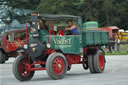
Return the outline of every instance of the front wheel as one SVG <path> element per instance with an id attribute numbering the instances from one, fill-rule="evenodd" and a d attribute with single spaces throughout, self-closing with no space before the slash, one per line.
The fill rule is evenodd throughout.
<path id="1" fill-rule="evenodd" d="M 60 53 L 53 53 L 49 56 L 48 57 L 48 58 L 46 62 L 46 66 L 47 72 L 50 78 L 55 79 L 62 79 L 67 71 L 67 61 L 64 55 Z"/>
<path id="2" fill-rule="evenodd" d="M 27 57 L 23 55 L 21 56 L 16 57 L 16 58 L 13 64 L 13 73 L 17 80 L 18 79 L 20 81 L 26 81 L 30 80 L 33 76 L 35 71 L 29 71 L 28 67 L 25 65 L 27 64 L 33 63 L 32 62 L 32 60 L 30 60 L 30 63 L 29 62 L 29 61 L 28 57 Z"/>

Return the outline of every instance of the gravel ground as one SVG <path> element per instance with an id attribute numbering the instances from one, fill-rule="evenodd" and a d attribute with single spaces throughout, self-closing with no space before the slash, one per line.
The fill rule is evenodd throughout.
<path id="1" fill-rule="evenodd" d="M 96 74 L 92 74 L 88 71 L 90 70 L 84 70 L 82 66 L 83 65 L 73 65 L 71 71 L 67 72 L 67 73 L 64 78 L 65 79 L 57 80 L 51 80 L 48 76 L 46 72 L 47 71 L 37 71 L 31 81 L 21 82 L 17 80 L 16 79 L 13 75 L 12 70 L 12 64 L 14 60 L 14 58 L 10 58 L 5 64 L 0 64 L 0 85 L 128 85 L 128 55 L 113 55 L 111 56 L 106 56 L 107 63 L 106 64 L 105 68 L 104 73 Z"/>

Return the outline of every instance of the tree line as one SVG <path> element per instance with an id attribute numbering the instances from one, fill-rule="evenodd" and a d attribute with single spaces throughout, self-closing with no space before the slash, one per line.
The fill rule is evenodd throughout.
<path id="1" fill-rule="evenodd" d="M 98 21 L 100 25 L 100 27 L 111 26 L 117 26 L 121 29 L 128 29 L 128 9 L 127 4 L 128 6 L 128 0 L 3 0 L 6 1 L 9 7 L 16 8 L 22 8 L 32 10 L 36 12 L 38 12 L 44 14 L 63 14 L 72 15 L 81 16 L 83 20 L 83 22 L 90 21 Z"/>

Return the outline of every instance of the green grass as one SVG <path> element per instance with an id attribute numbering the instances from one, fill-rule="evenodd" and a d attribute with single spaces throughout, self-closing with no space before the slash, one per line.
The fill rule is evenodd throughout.
<path id="1" fill-rule="evenodd" d="M 116 52 L 110 53 L 105 52 L 105 55 L 128 55 L 128 53 L 127 52 L 123 52 L 117 53 Z"/>
<path id="2" fill-rule="evenodd" d="M 128 44 L 124 44 L 126 45 L 120 45 L 120 53 L 116 52 L 109 53 L 105 52 L 105 55 L 128 55 Z"/>

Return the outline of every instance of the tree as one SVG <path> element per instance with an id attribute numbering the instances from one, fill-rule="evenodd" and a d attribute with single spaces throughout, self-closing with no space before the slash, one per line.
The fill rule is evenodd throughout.
<path id="1" fill-rule="evenodd" d="M 106 25 L 110 26 L 111 24 L 112 26 L 112 22 L 113 18 L 112 18 L 115 14 L 116 13 L 115 10 L 116 9 L 112 1 L 113 0 L 104 0 L 103 4 L 102 5 L 102 9 L 101 9 L 103 13 L 105 16 L 104 20 L 106 20 Z"/>
<path id="2" fill-rule="evenodd" d="M 8 23 L 9 22 L 11 17 L 10 16 L 10 9 L 7 4 L 8 3 L 3 0 L 1 1 L 0 2 L 0 17 L 2 22 Z"/>
<path id="3" fill-rule="evenodd" d="M 5 0 L 3 1 L 7 2 L 9 7 L 16 8 L 22 8 L 31 10 L 35 10 L 35 9 L 40 2 L 40 0 Z"/>
<path id="4" fill-rule="evenodd" d="M 127 17 L 128 13 L 128 9 L 127 4 L 128 6 L 128 0 L 115 0 L 114 2 L 116 5 L 117 10 L 115 11 L 117 11 L 117 15 L 119 15 L 116 17 L 120 18 L 120 21 L 116 24 L 115 22 L 114 25 L 115 23 L 119 28 L 123 29 L 128 30 L 128 17 L 127 19 L 128 15 Z"/>
<path id="5" fill-rule="evenodd" d="M 75 0 L 70 0 L 66 1 L 62 0 L 41 0 L 40 4 L 39 5 L 36 10 L 37 10 L 37 12 L 45 14 L 69 14 L 76 15 L 76 7 L 74 3 L 72 3 L 77 1 L 79 0 L 73 1 Z"/>
<path id="6" fill-rule="evenodd" d="M 25 9 L 30 10 L 32 10 L 38 12 L 42 14 L 59 14 L 76 15 L 81 16 L 83 20 L 83 22 L 90 21 L 98 21 L 100 25 L 100 26 L 104 27 L 106 26 L 110 26 L 114 25 L 124 29 L 127 29 L 128 27 L 128 9 L 127 4 L 128 6 L 128 0 L 2 0 L 0 1 L 7 2 L 6 4 L 8 7 L 7 11 L 8 10 L 7 16 L 11 16 L 12 18 L 16 18 L 20 21 L 26 16 L 22 15 L 24 16 L 15 16 L 16 14 L 12 11 L 17 8 L 21 10 Z M 5 6 L 2 10 L 5 10 Z"/>
<path id="7" fill-rule="evenodd" d="M 39 4 L 40 0 L 1 0 L 0 3 L 0 15 L 1 13 L 0 17 L 2 18 L 1 21 L 6 24 L 7 28 L 6 26 L 7 29 L 8 26 L 7 25 L 10 25 L 13 21 L 17 21 L 18 23 L 23 24 L 23 20 L 26 19 L 24 18 L 31 15 L 28 15 L 30 13 L 31 14 L 32 11 L 30 10 L 35 10 L 37 5 Z M 10 26 L 9 29 L 11 28 Z"/>

